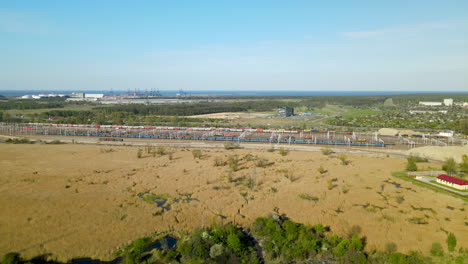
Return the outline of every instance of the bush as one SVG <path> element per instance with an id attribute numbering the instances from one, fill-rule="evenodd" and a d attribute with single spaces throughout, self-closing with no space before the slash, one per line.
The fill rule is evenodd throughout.
<path id="1" fill-rule="evenodd" d="M 210 248 L 210 257 L 214 259 L 215 259 L 222 256 L 225 252 L 225 248 L 224 248 L 223 244 L 219 243 L 214 245 Z"/>
<path id="2" fill-rule="evenodd" d="M 233 155 L 235 156 L 230 156 L 228 159 L 228 163 L 231 170 L 234 171 L 234 172 L 239 170 L 240 169 L 239 166 L 239 159 L 237 155 Z"/>
<path id="3" fill-rule="evenodd" d="M 395 243 L 391 242 L 390 242 L 386 244 L 385 249 L 386 247 L 386 252 L 389 253 L 393 253 L 397 251 L 397 245 Z"/>
<path id="4" fill-rule="evenodd" d="M 229 142 L 225 142 L 224 147 L 226 150 L 235 149 L 239 149 L 241 148 L 240 145 L 235 143 L 231 141 L 227 141 Z"/>
<path id="5" fill-rule="evenodd" d="M 317 201 L 320 199 L 316 197 L 308 194 L 299 194 L 299 198 L 306 200 L 313 201 Z"/>
<path id="6" fill-rule="evenodd" d="M 346 253 L 350 247 L 351 244 L 349 240 L 345 239 L 341 241 L 333 250 L 334 255 L 338 257 L 343 257 Z"/>
<path id="7" fill-rule="evenodd" d="M 143 149 L 138 149 L 137 154 L 137 158 L 140 158 L 138 159 L 142 158 L 143 151 L 141 150 Z"/>
<path id="8" fill-rule="evenodd" d="M 214 166 L 224 166 L 228 163 L 220 157 L 216 157 L 214 161 Z"/>
<path id="9" fill-rule="evenodd" d="M 400 195 L 396 197 L 396 202 L 399 204 L 403 203 L 405 201 L 404 196 Z"/>
<path id="10" fill-rule="evenodd" d="M 347 159 L 346 155 L 342 154 L 338 156 L 338 158 L 341 162 L 341 164 L 346 166 L 346 165 L 350 164 L 350 160 Z"/>
<path id="11" fill-rule="evenodd" d="M 259 167 L 263 168 L 274 164 L 274 162 L 269 162 L 268 159 L 261 158 L 257 160 L 255 164 L 257 166 L 255 167 Z"/>
<path id="12" fill-rule="evenodd" d="M 459 169 L 466 174 L 468 174 L 468 154 L 467 156 L 466 154 L 462 156 L 462 161 L 459 165 Z"/>
<path id="13" fill-rule="evenodd" d="M 1 263 L 4 264 L 20 264 L 22 261 L 19 253 L 13 252 L 11 252 L 4 255 Z"/>
<path id="14" fill-rule="evenodd" d="M 194 149 L 193 151 L 192 149 L 192 154 L 194 158 L 196 158 L 200 159 L 203 155 L 202 151 L 199 149 Z"/>
<path id="15" fill-rule="evenodd" d="M 412 156 L 413 160 L 416 162 L 428 162 L 428 159 L 423 157 L 417 156 Z"/>
<path id="16" fill-rule="evenodd" d="M 282 156 L 286 156 L 288 153 L 287 149 L 286 151 L 282 146 L 279 150 L 279 154 Z"/>
<path id="17" fill-rule="evenodd" d="M 157 148 L 155 152 L 157 155 L 162 156 L 166 154 L 166 149 L 164 147 L 161 146 L 157 147 Z"/>
<path id="18" fill-rule="evenodd" d="M 20 138 L 15 138 L 13 139 L 9 138 L 5 140 L 6 143 L 21 144 L 33 144 L 33 142 L 31 142 L 28 138 L 24 138 L 18 139 Z"/>
<path id="19" fill-rule="evenodd" d="M 321 151 L 323 155 L 329 155 L 333 153 L 334 153 L 332 149 L 328 147 L 324 148 L 322 148 Z"/>
<path id="20" fill-rule="evenodd" d="M 321 174 L 323 174 L 328 172 L 329 171 L 325 169 L 321 166 L 316 170 Z"/>
<path id="21" fill-rule="evenodd" d="M 432 256 L 443 256 L 444 252 L 443 253 L 443 249 L 440 243 L 436 242 L 435 241 L 432 245 L 430 252 Z"/>
<path id="22" fill-rule="evenodd" d="M 415 161 L 413 157 L 411 157 L 411 156 L 407 158 L 407 163 L 406 170 L 409 171 L 417 171 L 417 169 L 418 169 Z"/>
<path id="23" fill-rule="evenodd" d="M 446 241 L 447 243 L 448 248 L 449 252 L 453 252 L 454 251 L 457 244 L 457 240 L 454 234 L 453 233 L 449 233 L 449 234 Z"/>
<path id="24" fill-rule="evenodd" d="M 48 144 L 64 144 L 66 143 L 59 141 L 61 140 L 53 140 L 47 143 Z"/>

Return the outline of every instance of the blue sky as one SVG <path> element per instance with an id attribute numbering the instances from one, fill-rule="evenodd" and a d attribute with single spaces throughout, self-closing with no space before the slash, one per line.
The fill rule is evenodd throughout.
<path id="1" fill-rule="evenodd" d="M 468 91 L 468 1 L 418 1 L 272 1 L 86 1 L 18 1 L 0 0 L 0 90 L 27 89 L 47 90 L 72 89 L 117 90 L 158 88 L 165 90 L 358 90 Z"/>

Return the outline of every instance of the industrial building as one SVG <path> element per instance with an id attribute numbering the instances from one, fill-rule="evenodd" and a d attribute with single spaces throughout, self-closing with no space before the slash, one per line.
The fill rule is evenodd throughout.
<path id="1" fill-rule="evenodd" d="M 443 103 L 441 102 L 419 102 L 419 105 L 428 106 L 442 106 Z"/>
<path id="2" fill-rule="evenodd" d="M 461 190 L 468 190 L 468 181 L 450 176 L 448 175 L 442 174 L 437 177 L 437 182 L 441 184 L 445 185 Z"/>
<path id="3" fill-rule="evenodd" d="M 444 99 L 443 102 L 419 102 L 419 105 L 428 106 L 453 106 L 454 103 L 452 98 L 447 98 L 449 99 Z"/>
<path id="4" fill-rule="evenodd" d="M 444 99 L 444 101 L 443 102 L 445 106 L 452 106 L 453 104 L 453 99 L 449 98 L 451 99 Z"/>
<path id="5" fill-rule="evenodd" d="M 281 117 L 289 117 L 294 115 L 294 108 L 288 107 L 280 107 L 282 108 L 278 108 L 278 116 Z"/>

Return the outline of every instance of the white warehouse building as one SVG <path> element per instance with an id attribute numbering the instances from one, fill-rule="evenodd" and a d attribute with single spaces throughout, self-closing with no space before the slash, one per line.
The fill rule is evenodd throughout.
<path id="1" fill-rule="evenodd" d="M 91 94 L 85 93 L 84 96 L 86 98 L 103 98 L 104 96 L 104 94 Z"/>
<path id="2" fill-rule="evenodd" d="M 430 106 L 442 106 L 442 102 L 419 102 L 419 105 Z"/>

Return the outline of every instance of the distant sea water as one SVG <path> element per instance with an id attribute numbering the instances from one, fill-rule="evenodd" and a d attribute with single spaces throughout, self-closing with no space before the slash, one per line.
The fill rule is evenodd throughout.
<path id="1" fill-rule="evenodd" d="M 234 91 L 210 90 L 196 90 L 190 91 L 188 90 L 184 92 L 188 95 L 199 96 L 342 96 L 365 95 L 386 95 L 409 94 L 420 94 L 437 93 L 433 91 L 303 91 L 269 90 L 270 91 L 260 90 L 256 91 L 252 90 L 247 91 L 243 90 Z M 120 90 L 113 91 L 112 94 L 109 90 L 103 91 L 105 90 L 0 90 L 0 95 L 7 96 L 38 95 L 36 94 L 49 94 L 53 93 L 58 94 L 85 93 L 102 93 L 106 95 L 119 95 L 128 94 L 128 91 Z M 160 95 L 168 97 L 175 96 L 180 92 L 177 90 L 161 90 Z M 465 94 L 468 92 L 458 91 L 445 91 L 442 93 L 461 93 Z M 141 94 L 143 94 L 147 91 L 140 90 Z"/>

